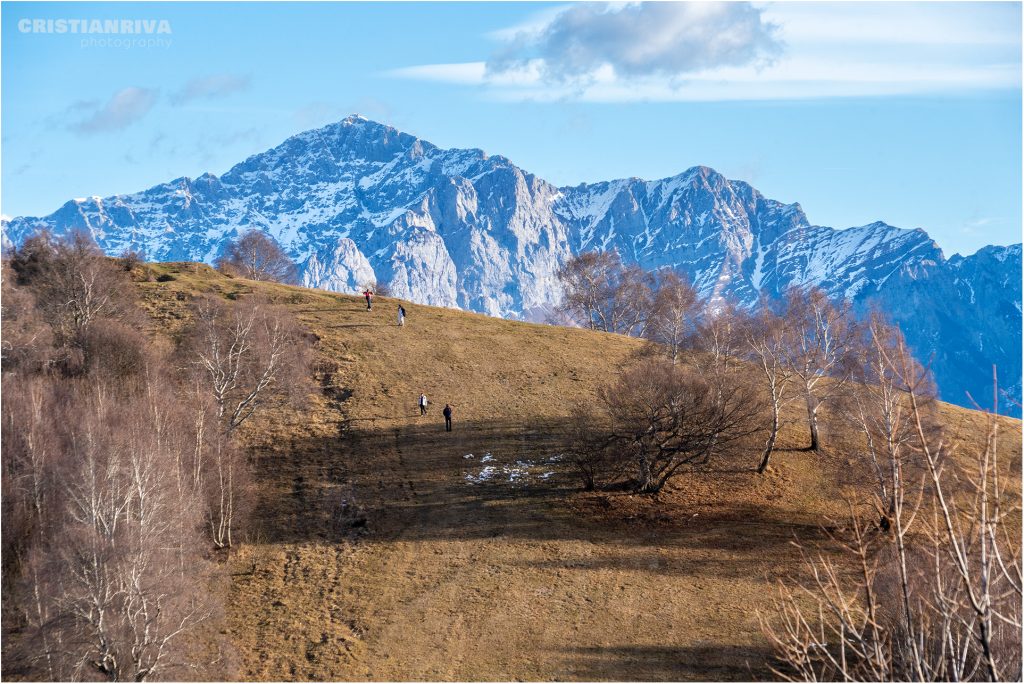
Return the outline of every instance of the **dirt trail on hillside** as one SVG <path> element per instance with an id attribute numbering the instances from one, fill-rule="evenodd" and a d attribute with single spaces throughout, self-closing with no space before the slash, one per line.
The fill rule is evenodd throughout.
<path id="1" fill-rule="evenodd" d="M 765 570 L 790 570 L 797 560 L 788 544 L 795 530 L 792 522 L 733 517 L 716 521 L 713 510 L 662 525 L 613 525 L 569 505 L 578 485 L 558 459 L 557 427 L 499 423 L 457 424 L 448 435 L 433 414 L 352 429 L 334 444 L 315 448 L 295 444 L 293 454 L 270 469 L 279 486 L 264 486 L 271 498 L 285 493 L 294 506 L 275 511 L 268 521 L 270 551 L 257 574 L 237 580 L 230 620 L 247 679 L 489 680 L 605 679 L 618 680 L 756 679 L 769 677 L 766 652 L 754 609 L 767 601 Z M 353 542 L 351 525 L 327 491 L 340 481 L 365 515 L 368 530 Z M 599 508 L 604 498 L 585 499 Z"/>

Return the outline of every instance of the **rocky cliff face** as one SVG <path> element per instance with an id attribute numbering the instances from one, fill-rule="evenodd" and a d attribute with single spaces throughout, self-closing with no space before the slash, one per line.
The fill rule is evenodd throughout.
<path id="1" fill-rule="evenodd" d="M 72 200 L 46 218 L 19 217 L 3 224 L 4 243 L 17 243 L 39 226 L 58 232 L 85 228 L 109 254 L 132 247 L 153 260 L 215 260 L 227 241 L 253 227 L 273 235 L 297 261 L 304 285 L 353 293 L 370 282 L 388 282 L 394 295 L 427 304 L 463 308 L 498 316 L 537 318 L 560 300 L 556 269 L 573 254 L 588 249 L 614 249 L 647 268 L 674 267 L 687 274 L 705 296 L 754 303 L 762 293 L 775 296 L 791 285 L 815 284 L 864 308 L 876 301 L 904 326 L 918 354 L 932 360 L 945 399 L 965 404 L 967 390 L 980 402 L 990 401 L 990 366 L 997 363 L 1006 384 L 1019 402 L 1021 333 L 1021 246 L 984 248 L 977 255 L 947 259 L 923 230 L 902 230 L 882 223 L 843 230 L 811 225 L 799 205 L 768 200 L 746 183 L 728 180 L 710 168 L 696 167 L 664 180 L 625 179 L 558 189 L 505 159 L 475 150 L 445 149 L 358 116 L 295 136 L 270 151 L 252 156 L 220 177 L 182 178 L 133 194 Z"/>

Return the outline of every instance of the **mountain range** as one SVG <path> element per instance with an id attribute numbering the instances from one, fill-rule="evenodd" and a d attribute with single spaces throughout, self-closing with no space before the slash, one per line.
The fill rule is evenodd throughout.
<path id="1" fill-rule="evenodd" d="M 556 271 L 572 255 L 590 249 L 611 249 L 649 269 L 672 267 L 686 274 L 706 298 L 732 298 L 749 307 L 763 295 L 776 297 L 791 285 L 818 285 L 832 296 L 850 299 L 861 312 L 877 305 L 902 326 L 916 354 L 931 365 L 944 400 L 963 405 L 991 405 L 993 364 L 999 367 L 1003 413 L 1021 415 L 1021 245 L 985 247 L 972 255 L 947 257 L 923 229 L 904 230 L 880 222 L 842 230 L 810 224 L 800 206 L 767 199 L 746 182 L 731 180 L 702 165 L 654 182 L 633 178 L 560 188 L 514 165 L 509 159 L 474 149 L 446 149 L 366 118 L 351 116 L 337 123 L 295 135 L 273 149 L 252 156 L 220 176 L 183 177 L 133 194 L 73 199 L 48 216 L 3 219 L 2 240 L 6 249 L 42 226 L 58 234 L 85 229 L 109 255 L 131 248 L 156 261 L 214 261 L 229 240 L 254 227 L 270 234 L 296 259 L 303 285 L 351 293 L 371 283 L 386 282 L 395 296 L 425 304 L 461 308 L 504 317 L 541 320 L 561 298 Z"/>

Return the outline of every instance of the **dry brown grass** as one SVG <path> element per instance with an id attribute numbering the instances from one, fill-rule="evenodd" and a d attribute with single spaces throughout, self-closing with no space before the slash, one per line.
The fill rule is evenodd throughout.
<path id="1" fill-rule="evenodd" d="M 155 265 L 154 272 L 175 280 L 139 283 L 156 332 L 171 336 L 186 321 L 188 299 L 201 291 L 236 297 L 257 289 L 289 307 L 318 339 L 320 393 L 303 413 L 278 412 L 252 424 L 246 434 L 256 462 L 256 516 L 250 538 L 235 554 L 228 624 L 246 679 L 502 680 L 509 679 L 691 680 L 766 678 L 769 653 L 754 611 L 770 605 L 770 589 L 778 578 L 802 570 L 791 539 L 823 540 L 822 523 L 843 517 L 863 475 L 854 435 L 826 422 L 824 455 L 801 451 L 808 438 L 798 425 L 785 428 L 767 474 L 756 475 L 758 451 L 677 478 L 658 500 L 616 492 L 581 493 L 568 466 L 549 462 L 561 449 L 560 426 L 574 401 L 585 401 L 639 351 L 640 341 L 608 334 L 515 322 L 406 303 L 407 326 L 396 326 L 396 300 L 380 297 L 368 313 L 362 298 L 233 279 L 193 264 Z M 943 405 L 950 432 L 970 450 L 984 436 L 985 416 Z M 498 468 L 533 462 L 528 480 L 468 483 L 488 451 Z M 1020 471 L 1020 422 L 1005 420 L 1004 453 Z M 440 411 L 446 401 L 455 407 L 455 432 L 445 434 Z M 415 401 L 422 390 L 433 402 L 428 416 L 420 418 Z"/>

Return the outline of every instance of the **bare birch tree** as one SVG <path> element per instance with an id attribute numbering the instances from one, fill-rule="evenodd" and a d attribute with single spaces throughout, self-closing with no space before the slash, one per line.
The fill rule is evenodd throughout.
<path id="1" fill-rule="evenodd" d="M 780 662 L 778 674 L 787 679 L 813 681 L 1019 681 L 1021 677 L 1022 583 L 1019 529 L 1019 493 L 1009 490 L 1008 466 L 999 460 L 998 442 L 999 418 L 992 416 L 986 440 L 978 453 L 957 453 L 936 430 L 916 393 L 919 369 L 904 348 L 876 338 L 890 369 L 908 368 L 912 375 L 898 378 L 905 391 L 907 421 L 913 432 L 912 448 L 925 465 L 919 477 L 891 479 L 891 524 L 879 534 L 852 515 L 852 533 L 841 542 L 845 552 L 839 559 L 804 549 L 810 581 L 780 588 L 774 612 L 761 616 L 763 629 L 773 645 Z M 845 573 L 846 561 L 853 561 L 855 576 Z M 884 405 L 877 408 L 879 417 L 891 412 Z M 875 399 L 884 404 L 886 397 L 879 392 Z"/>
<path id="2" fill-rule="evenodd" d="M 674 271 L 668 270 L 657 274 L 654 295 L 643 335 L 653 343 L 663 346 L 673 365 L 677 363 L 679 355 L 692 336 L 701 312 L 702 303 L 696 291 L 685 278 Z"/>
<path id="3" fill-rule="evenodd" d="M 910 401 L 911 391 L 916 398 L 920 413 L 934 425 L 932 410 L 937 392 L 929 373 L 911 356 L 900 329 L 886 322 L 880 314 L 872 313 L 863 328 L 863 338 L 858 345 L 860 358 L 853 378 L 858 382 L 847 393 L 843 403 L 844 415 L 864 437 L 866 454 L 870 460 L 876 484 L 875 501 L 881 526 L 887 530 L 895 514 L 899 494 L 907 478 L 919 475 L 923 466 Z"/>
<path id="4" fill-rule="evenodd" d="M 216 548 L 231 548 L 242 492 L 248 479 L 248 469 L 245 458 L 232 439 L 236 430 L 262 408 L 301 396 L 306 388 L 308 364 L 308 346 L 293 319 L 255 296 L 230 305 L 214 298 L 201 299 L 194 308 L 195 324 L 187 339 L 186 353 L 195 372 L 193 387 L 210 399 L 214 429 L 209 426 L 200 402 L 196 408 L 197 445 L 196 458 L 204 461 L 196 474 L 207 494 L 208 525 Z"/>
<path id="5" fill-rule="evenodd" d="M 802 396 L 806 403 L 810 442 L 809 450 L 818 451 L 821 447 L 818 421 L 820 409 L 830 400 L 840 395 L 850 378 L 854 360 L 852 346 L 857 334 L 857 325 L 848 302 L 832 302 L 820 288 L 790 288 L 785 294 L 784 311 L 789 342 L 785 347 L 785 361 L 798 379 Z"/>
<path id="6" fill-rule="evenodd" d="M 563 301 L 558 310 L 580 325 L 591 329 L 628 335 L 642 334 L 652 300 L 652 277 L 638 266 L 623 264 L 618 254 L 613 251 L 592 251 L 580 254 L 570 259 L 558 272 L 558 277 L 563 287 Z"/>
<path id="7" fill-rule="evenodd" d="M 782 410 L 797 398 L 793 387 L 796 375 L 791 366 L 786 363 L 787 346 L 790 342 L 785 318 L 777 315 L 766 305 L 762 305 L 756 315 L 751 318 L 745 329 L 745 337 L 752 361 L 760 370 L 763 380 L 763 387 L 767 390 L 768 406 L 771 412 L 771 424 L 757 469 L 757 473 L 763 473 L 767 467 L 775 446 L 778 434 L 782 425 Z"/>

